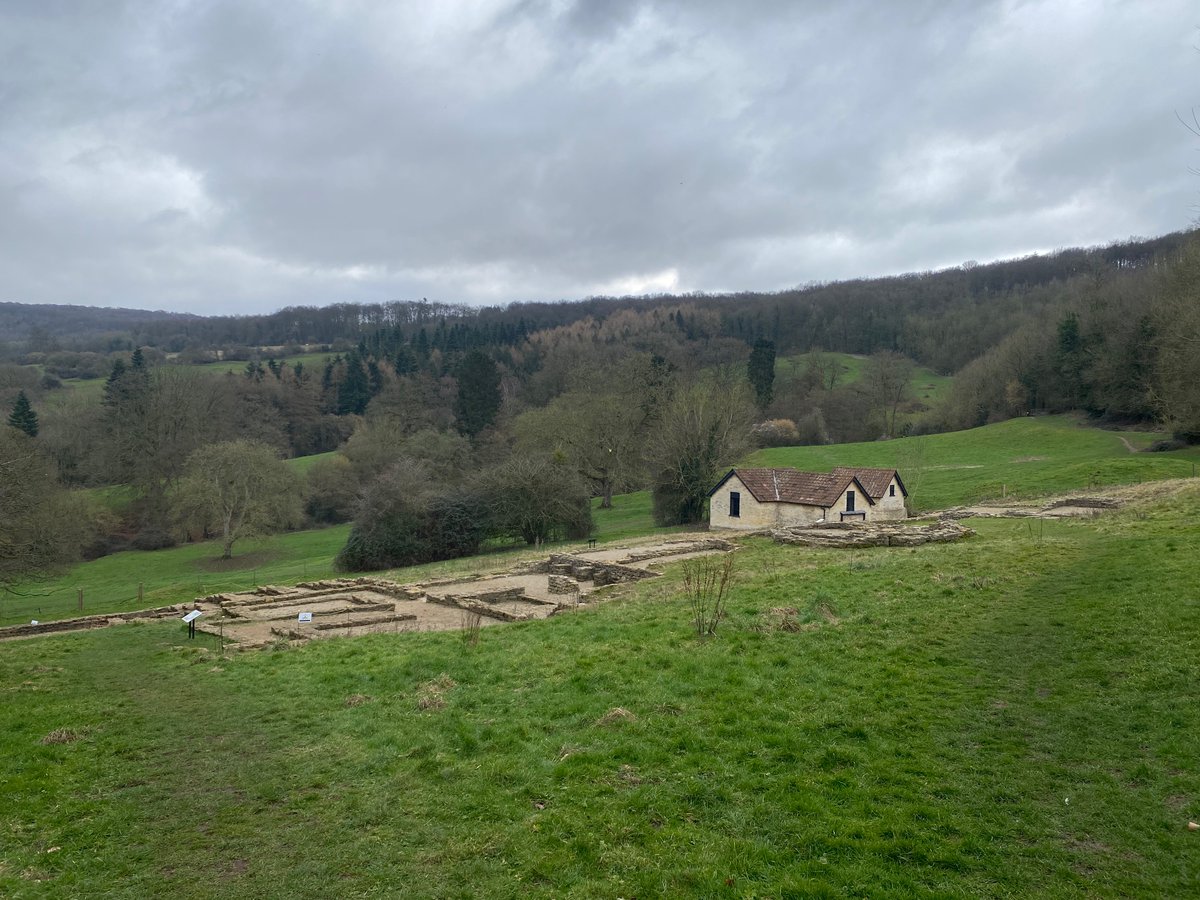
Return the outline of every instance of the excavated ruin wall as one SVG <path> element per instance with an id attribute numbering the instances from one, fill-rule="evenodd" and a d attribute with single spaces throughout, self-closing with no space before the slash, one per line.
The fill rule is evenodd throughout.
<path id="1" fill-rule="evenodd" d="M 572 577 L 564 575 L 554 574 L 548 574 L 548 593 L 558 595 L 575 594 L 579 592 L 579 583 Z"/>
<path id="2" fill-rule="evenodd" d="M 0 628 L 0 639 L 11 637 L 19 637 L 75 630 L 82 630 L 107 626 L 114 621 L 130 621 L 140 619 L 162 618 L 174 615 L 181 615 L 192 609 L 191 603 L 122 613 L 100 614 L 35 624 L 25 624 Z"/>
<path id="3" fill-rule="evenodd" d="M 657 577 L 657 573 L 631 566 L 608 562 L 603 562 L 570 554 L 552 554 L 547 560 L 538 562 L 527 571 L 569 576 L 578 580 L 592 580 L 597 587 L 612 584 L 631 582 L 653 577 Z"/>
<path id="4" fill-rule="evenodd" d="M 876 523 L 855 524 L 843 523 L 831 523 L 825 526 L 775 530 L 772 534 L 773 539 L 779 543 L 811 547 L 846 548 L 915 546 L 929 543 L 957 541 L 975 534 L 973 530 L 951 520 L 945 520 L 929 525 L 922 526 Z"/>

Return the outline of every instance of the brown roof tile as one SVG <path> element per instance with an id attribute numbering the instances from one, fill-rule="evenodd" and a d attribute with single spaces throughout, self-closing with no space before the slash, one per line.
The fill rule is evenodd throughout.
<path id="1" fill-rule="evenodd" d="M 860 483 L 869 493 L 871 497 L 877 499 L 882 497 L 886 492 L 893 478 L 897 479 L 902 491 L 906 493 L 895 469 L 887 468 L 853 467 L 834 467 L 834 475 L 841 475 L 850 474 L 857 477 Z"/>
<path id="2" fill-rule="evenodd" d="M 784 502 L 825 507 L 832 506 L 851 483 L 859 480 L 853 472 L 813 473 L 787 468 L 739 468 L 732 471 L 746 487 L 758 502 Z M 859 485 L 869 502 L 873 503 L 867 487 L 859 481 Z"/>

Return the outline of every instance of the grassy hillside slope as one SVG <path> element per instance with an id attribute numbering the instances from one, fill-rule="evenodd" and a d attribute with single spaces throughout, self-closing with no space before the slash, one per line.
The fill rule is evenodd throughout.
<path id="1" fill-rule="evenodd" d="M 1200 448 L 1161 454 L 1131 453 L 1124 442 L 1144 447 L 1161 434 L 1107 432 L 1079 425 L 1076 419 L 1061 416 L 1019 419 L 968 431 L 869 443 L 768 449 L 748 457 L 746 465 L 789 466 L 826 472 L 837 464 L 898 466 L 920 508 L 934 509 L 1002 496 L 1021 497 L 1089 489 L 1089 485 L 1108 485 L 1191 475 L 1200 457 Z M 232 563 L 218 563 L 219 546 L 212 542 L 153 552 L 129 551 L 78 565 L 62 577 L 22 587 L 17 595 L 0 598 L 0 626 L 37 618 L 45 621 L 77 615 L 77 588 L 85 590 L 85 613 L 113 612 L 185 601 L 199 594 L 247 588 L 262 583 L 289 583 L 333 574 L 332 561 L 345 542 L 349 526 L 285 534 L 263 541 L 238 542 Z M 594 501 L 595 536 L 603 542 L 654 533 L 649 491 L 615 496 L 613 510 L 601 510 Z M 477 558 L 395 571 L 390 574 L 403 580 L 464 571 L 481 571 L 504 566 L 507 559 L 494 553 Z M 326 454 L 289 461 L 300 471 Z M 137 603 L 137 583 L 144 584 L 144 603 Z"/>
<path id="2" fill-rule="evenodd" d="M 919 508 L 934 509 L 1004 496 L 1023 497 L 1102 486 L 1193 475 L 1193 466 L 1200 461 L 1200 448 L 1164 453 L 1132 453 L 1128 445 L 1139 449 L 1166 435 L 1141 432 L 1109 432 L 1083 425 L 1071 415 L 1015 419 L 971 430 L 880 442 L 764 449 L 750 456 L 744 464 L 759 466 L 789 466 L 807 470 L 828 471 L 837 465 L 897 466 Z"/>
<path id="3" fill-rule="evenodd" d="M 61 576 L 21 586 L 14 594 L 0 595 L 0 627 L 33 620 L 48 621 L 78 616 L 77 589 L 84 589 L 84 614 L 124 611 L 183 602 L 215 592 L 241 590 L 268 583 L 291 583 L 334 576 L 333 560 L 347 541 L 349 524 L 237 542 L 233 560 L 220 561 L 221 543 L 212 541 L 155 551 L 126 551 L 79 564 Z M 614 510 L 594 509 L 595 535 L 600 542 L 636 536 L 654 531 L 648 491 L 616 498 Z M 531 552 L 521 545 L 496 549 L 476 557 L 405 568 L 382 574 L 405 580 L 496 570 L 513 562 L 518 555 Z M 143 587 L 143 601 L 138 601 L 138 583 Z M 290 461 L 295 465 L 317 457 Z"/>
<path id="4" fill-rule="evenodd" d="M 943 399 L 948 393 L 953 383 L 953 377 L 939 374 L 924 366 L 915 365 L 910 384 L 911 396 L 929 406 Z M 858 354 L 827 352 L 821 351 L 820 356 L 838 363 L 843 367 L 843 373 L 837 385 L 851 385 L 860 380 L 868 361 L 868 357 Z M 795 378 L 804 372 L 813 353 L 802 353 L 778 357 L 776 363 L 776 377 L 781 380 Z"/>
<path id="5" fill-rule="evenodd" d="M 1164 506 L 1087 522 L 1051 522 L 1036 534 L 1021 520 L 982 520 L 978 536 L 962 544 L 845 552 L 785 548 L 754 538 L 739 552 L 730 612 L 713 639 L 701 642 L 691 633 L 678 568 L 590 609 L 541 622 L 486 629 L 474 649 L 452 633 L 365 637 L 219 659 L 204 638 L 189 645 L 177 623 L 149 624 L 7 644 L 0 655 L 0 834 L 0 894 L 15 897 L 308 897 L 1003 896 L 1106 897 L 1191 895 L 1200 877 L 1200 843 L 1185 823 L 1200 816 L 1200 708 L 1193 699 L 1200 668 L 1200 607 L 1186 586 L 1200 547 L 1200 494 L 1193 484 Z M 770 608 L 796 607 L 800 630 L 774 628 Z M 43 743 L 56 728 L 73 743 Z"/>

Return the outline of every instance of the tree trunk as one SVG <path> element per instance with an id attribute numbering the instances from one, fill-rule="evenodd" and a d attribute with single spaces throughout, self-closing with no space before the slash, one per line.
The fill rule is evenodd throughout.
<path id="1" fill-rule="evenodd" d="M 222 559 L 232 559 L 232 546 L 235 539 L 235 535 L 232 528 L 232 512 L 227 512 L 223 525 L 223 552 Z"/>
<path id="2" fill-rule="evenodd" d="M 602 485 L 602 501 L 600 505 L 600 509 L 612 509 L 613 484 L 611 480 L 605 480 Z"/>

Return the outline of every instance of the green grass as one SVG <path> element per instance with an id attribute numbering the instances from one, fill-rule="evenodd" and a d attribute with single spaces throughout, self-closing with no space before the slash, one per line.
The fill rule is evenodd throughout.
<path id="1" fill-rule="evenodd" d="M 603 542 L 640 537 L 656 533 L 664 534 L 695 529 L 683 528 L 659 528 L 653 521 L 651 491 L 646 490 L 616 495 L 612 499 L 613 507 L 607 510 L 601 509 L 599 497 L 592 500 L 592 508 L 594 527 L 593 536 Z"/>
<path id="2" fill-rule="evenodd" d="M 860 378 L 867 360 L 866 356 L 837 352 L 822 352 L 822 356 L 829 360 L 836 361 L 844 368 L 837 382 L 838 386 L 851 384 Z M 800 377 L 805 373 L 809 358 L 814 354 L 806 353 L 777 357 L 775 370 L 777 381 L 787 378 Z"/>
<path id="3" fill-rule="evenodd" d="M 240 374 L 245 372 L 248 361 L 244 360 L 227 360 L 208 363 L 167 363 L 167 364 L 192 371 L 211 374 L 224 374 L 229 373 Z M 309 372 L 319 372 L 327 360 L 337 354 L 330 352 L 320 352 L 291 356 L 282 356 L 274 357 L 278 363 L 286 362 L 293 367 L 297 363 L 302 363 Z M 264 365 L 271 356 L 267 354 L 262 356 L 262 361 Z"/>
<path id="4" fill-rule="evenodd" d="M 219 659 L 208 637 L 189 645 L 178 623 L 147 624 L 6 644 L 0 656 L 0 895 L 15 897 L 981 897 L 1179 897 L 1193 895 L 1200 875 L 1200 841 L 1184 826 L 1200 816 L 1200 708 L 1193 693 L 1200 675 L 1200 607 L 1188 587 L 1200 546 L 1200 500 L 1194 491 L 1148 514 L 1136 509 L 1094 522 L 980 521 L 978 537 L 960 544 L 843 553 L 782 547 L 753 538 L 739 554 L 729 615 L 710 641 L 693 637 L 676 569 L 581 613 L 485 630 L 473 649 L 452 633 L 373 636 Z M 798 633 L 766 628 L 763 614 L 777 605 L 824 612 Z M 421 686 L 444 675 L 453 681 L 444 708 L 420 709 Z M 75 743 L 41 744 L 54 729 L 69 729 Z M 633 717 L 600 725 L 615 706 Z"/>
<path id="5" fill-rule="evenodd" d="M 107 380 L 106 376 L 92 379 L 71 378 L 61 379 L 62 391 L 52 391 L 46 394 L 47 405 L 54 406 L 60 396 L 65 400 L 69 396 L 85 396 L 99 403 L 102 397 Z"/>
<path id="6" fill-rule="evenodd" d="M 324 529 L 291 533 L 264 539 L 239 541 L 234 548 L 234 559 L 224 566 L 218 560 L 221 550 L 218 542 L 195 543 L 165 550 L 120 552 L 77 565 L 61 577 L 20 587 L 17 593 L 0 597 L 0 625 L 35 619 L 46 621 L 77 616 L 77 589 L 84 589 L 84 614 L 122 611 L 173 604 L 220 591 L 245 589 L 261 583 L 294 582 L 333 575 L 332 560 L 344 543 L 350 526 L 336 526 Z M 143 602 L 138 602 L 138 583 L 143 585 Z"/>
<path id="7" fill-rule="evenodd" d="M 98 487 L 78 489 L 79 493 L 88 498 L 96 504 L 116 514 L 121 514 L 130 506 L 131 496 L 125 485 L 108 485 Z"/>
<path id="8" fill-rule="evenodd" d="M 350 526 L 340 526 L 283 534 L 264 539 L 239 541 L 234 548 L 234 560 L 220 563 L 220 543 L 212 541 L 153 551 L 126 551 L 76 565 L 63 576 L 21 586 L 14 595 L 0 595 L 0 627 L 32 620 L 47 621 L 78 616 L 77 589 L 84 589 L 84 614 L 116 612 L 177 603 L 220 591 L 244 590 L 267 582 L 285 584 L 336 575 L 332 561 L 345 543 Z M 596 500 L 594 536 L 602 542 L 645 535 L 656 530 L 651 517 L 649 492 L 615 496 L 613 510 L 599 510 Z M 523 545 L 496 545 L 480 556 L 394 570 L 382 574 L 405 581 L 498 570 L 536 552 Z M 120 495 L 118 489 L 104 488 L 89 492 L 114 503 Z M 138 583 L 143 585 L 143 601 L 138 602 Z M 296 464 L 315 457 L 289 461 Z M 578 540 L 562 546 L 578 546 Z"/>
<path id="9" fill-rule="evenodd" d="M 897 466 L 911 488 L 916 484 L 911 463 L 916 448 L 923 447 L 925 466 L 915 493 L 919 507 L 929 509 L 1001 497 L 1026 497 L 1117 484 L 1191 475 L 1200 449 L 1161 454 L 1130 454 L 1121 437 L 1140 447 L 1159 436 L 1143 433 L 1112 433 L 1080 426 L 1070 416 L 1020 419 L 969 431 L 872 443 L 761 450 L 746 461 L 747 465 L 784 466 L 826 471 L 837 465 Z M 231 569 L 213 568 L 220 546 L 212 542 L 159 551 L 129 551 L 78 565 L 62 577 L 21 587 L 18 594 L 0 598 L 0 625 L 37 619 L 47 621 L 77 615 L 77 588 L 85 589 L 85 613 L 114 612 L 186 601 L 200 594 L 248 588 L 261 583 L 290 583 L 333 574 L 332 561 L 346 540 L 348 525 L 283 535 L 260 541 L 239 541 Z M 594 536 L 603 543 L 670 531 L 654 527 L 649 491 L 614 496 L 613 509 L 603 510 L 593 500 Z M 478 557 L 395 571 L 391 575 L 406 580 L 502 568 L 525 551 L 524 546 L 498 546 Z M 90 492 L 108 505 L 118 505 L 122 499 L 119 489 L 106 488 Z M 288 461 L 302 471 L 328 453 Z M 144 585 L 144 601 L 137 603 L 137 583 Z"/>
<path id="10" fill-rule="evenodd" d="M 945 397 L 953 383 L 953 377 L 939 374 L 926 367 L 917 365 L 914 370 L 911 382 L 911 393 L 914 398 L 931 406 Z M 845 369 L 838 381 L 839 386 L 851 385 L 862 378 L 869 357 L 854 354 L 829 352 L 821 354 L 840 363 Z M 776 377 L 781 378 L 802 375 L 812 354 L 802 353 L 776 358 Z"/>
<path id="11" fill-rule="evenodd" d="M 941 375 L 925 367 L 917 366 L 914 372 L 911 384 L 913 398 L 928 407 L 934 407 L 948 396 L 954 381 L 953 376 Z"/>
<path id="12" fill-rule="evenodd" d="M 1164 435 L 1130 432 L 1109 432 L 1084 426 L 1068 415 L 1017 419 L 966 431 L 868 443 L 764 449 L 750 456 L 745 465 L 788 466 L 804 470 L 829 471 L 834 465 L 897 466 L 921 509 L 932 509 L 1002 497 L 1028 497 L 1100 486 L 1190 476 L 1200 457 L 1200 448 L 1164 453 L 1130 453 L 1121 438 L 1141 448 Z M 917 479 L 917 456 L 923 456 L 924 468 Z"/>
<path id="13" fill-rule="evenodd" d="M 319 461 L 334 457 L 338 451 L 328 451 L 326 452 L 288 459 L 287 462 L 296 472 L 302 475 L 306 475 L 310 468 Z"/>

